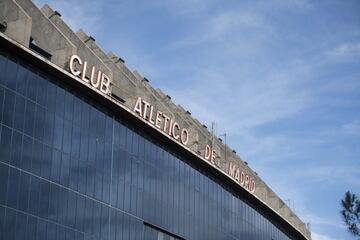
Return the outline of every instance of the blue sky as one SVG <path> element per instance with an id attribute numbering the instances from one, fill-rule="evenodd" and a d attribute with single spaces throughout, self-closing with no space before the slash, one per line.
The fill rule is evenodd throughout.
<path id="1" fill-rule="evenodd" d="M 313 240 L 353 239 L 343 226 L 339 213 L 341 199 L 346 190 L 360 193 L 360 1 L 342 1 L 270 0 L 266 1 L 210 0 L 169 0 L 105 1 L 93 0 L 81 1 L 35 0 L 39 6 L 46 2 L 61 13 L 64 20 L 75 30 L 82 28 L 96 39 L 97 43 L 106 51 L 112 51 L 123 58 L 131 69 L 135 69 L 148 78 L 154 87 L 158 87 L 171 96 L 173 100 L 191 111 L 194 116 L 207 125 L 212 121 L 217 122 L 217 133 L 227 132 L 229 145 L 239 154 L 282 199 L 291 199 L 290 205 L 304 222 L 310 222 Z"/>

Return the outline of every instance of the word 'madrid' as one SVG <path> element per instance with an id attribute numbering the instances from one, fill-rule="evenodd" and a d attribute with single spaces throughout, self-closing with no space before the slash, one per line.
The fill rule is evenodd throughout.
<path id="1" fill-rule="evenodd" d="M 141 117 L 153 125 L 157 128 L 160 129 L 168 135 L 176 140 L 181 142 L 182 144 L 186 146 L 188 142 L 189 138 L 189 131 L 185 128 L 181 128 L 178 122 L 168 116 L 164 113 L 158 110 L 154 111 L 154 106 L 149 103 L 140 97 L 138 97 L 134 106 L 133 112 L 138 114 Z"/>
<path id="2" fill-rule="evenodd" d="M 102 93 L 107 94 L 110 92 L 110 78 L 99 70 L 96 72 L 95 66 L 92 66 L 89 73 L 88 70 L 88 65 L 87 60 L 83 62 L 81 58 L 77 55 L 72 55 L 69 61 L 69 68 L 70 72 L 75 76 L 78 77 L 85 82 L 89 84 L 95 88 L 101 91 Z M 75 66 L 76 64 L 80 65 L 81 69 L 82 70 L 77 70 Z"/>

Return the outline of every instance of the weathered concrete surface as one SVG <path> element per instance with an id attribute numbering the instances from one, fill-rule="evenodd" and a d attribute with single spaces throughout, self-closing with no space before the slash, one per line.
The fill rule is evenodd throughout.
<path id="1" fill-rule="evenodd" d="M 76 48 L 76 54 L 82 59 L 88 63 L 88 67 L 95 66 L 97 70 L 101 70 L 101 72 L 106 74 L 108 77 L 112 78 L 112 72 L 100 58 L 80 39 L 61 18 L 61 16 L 58 12 L 53 10 L 50 6 L 46 4 L 40 9 L 43 13 L 63 34 L 67 37 Z M 91 74 L 88 70 L 87 75 Z M 65 64 L 69 60 L 66 60 Z"/>
<path id="2" fill-rule="evenodd" d="M 19 43 L 25 46 L 28 46 L 30 41 L 31 27 L 32 21 L 30 17 L 15 1 L 11 0 L 0 0 L 0 23 L 6 23 L 7 27 L 5 33 L 8 36 Z"/>
<path id="3" fill-rule="evenodd" d="M 61 67 L 65 67 L 65 62 L 69 59 L 71 55 L 76 53 L 76 48 L 64 34 L 39 10 L 31 0 L 15 0 L 27 14 L 31 17 L 32 21 L 31 32 L 31 36 L 39 47 L 52 54 L 51 61 L 52 62 Z"/>

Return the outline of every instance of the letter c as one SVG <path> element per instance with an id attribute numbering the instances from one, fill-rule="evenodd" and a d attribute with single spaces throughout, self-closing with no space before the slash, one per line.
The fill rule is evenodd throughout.
<path id="1" fill-rule="evenodd" d="M 77 55 L 72 55 L 70 59 L 69 64 L 70 71 L 74 76 L 78 76 L 82 73 L 81 72 L 80 70 L 75 70 L 74 66 L 74 62 L 76 61 L 81 65 L 82 65 L 82 61 L 80 57 Z"/>

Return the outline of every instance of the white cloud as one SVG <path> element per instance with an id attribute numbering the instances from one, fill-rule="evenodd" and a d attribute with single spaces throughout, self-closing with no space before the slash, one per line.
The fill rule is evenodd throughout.
<path id="1" fill-rule="evenodd" d="M 312 232 L 312 240 L 337 240 L 337 239 L 330 237 L 326 235 L 314 232 Z"/>
<path id="2" fill-rule="evenodd" d="M 357 136 L 360 136 L 360 120 L 355 120 L 351 122 L 343 125 L 341 126 L 341 130 L 346 134 Z"/>
<path id="3" fill-rule="evenodd" d="M 344 43 L 336 47 L 329 52 L 329 54 L 336 57 L 351 56 L 356 56 L 360 54 L 360 42 L 356 42 L 358 43 Z"/>

